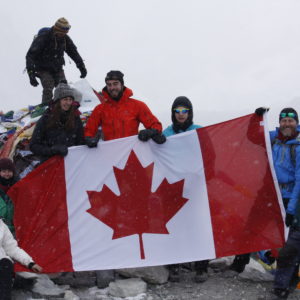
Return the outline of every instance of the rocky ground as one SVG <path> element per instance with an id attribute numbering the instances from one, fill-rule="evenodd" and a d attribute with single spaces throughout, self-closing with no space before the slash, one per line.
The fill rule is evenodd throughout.
<path id="1" fill-rule="evenodd" d="M 255 299 L 260 300 L 269 299 L 267 296 L 272 287 L 272 275 L 264 270 L 258 263 L 252 260 L 243 273 L 237 276 L 229 278 L 225 276 L 224 271 L 230 262 L 229 260 L 222 260 L 211 264 L 208 280 L 203 283 L 195 283 L 193 279 L 195 275 L 194 270 L 187 267 L 182 270 L 180 278 L 180 282 L 172 283 L 166 280 L 167 272 L 161 267 L 156 267 L 146 271 L 143 276 L 144 270 L 136 272 L 136 276 L 140 276 L 144 278 L 134 278 L 128 279 L 118 274 L 115 281 L 105 288 L 100 288 L 96 286 L 84 287 L 71 287 L 68 285 L 55 284 L 44 275 L 40 276 L 32 289 L 28 290 L 14 290 L 13 299 L 17 300 L 32 299 L 53 299 L 60 300 L 64 299 L 75 300 L 91 300 L 95 299 L 104 300 L 119 300 L 123 299 L 130 300 L 190 300 L 199 299 L 208 300 L 212 299 L 239 300 L 250 300 Z M 295 289 L 288 299 L 300 299 L 300 289 Z M 154 284 L 155 281 L 165 283 Z"/>

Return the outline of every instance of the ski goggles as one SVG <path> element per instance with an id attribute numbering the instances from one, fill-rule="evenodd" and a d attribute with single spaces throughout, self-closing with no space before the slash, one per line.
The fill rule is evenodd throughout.
<path id="1" fill-rule="evenodd" d="M 174 110 L 175 113 L 180 113 L 185 114 L 189 112 L 189 109 L 184 108 L 178 109 L 179 108 L 175 109 Z"/>
<path id="2" fill-rule="evenodd" d="M 286 118 L 284 117 L 294 118 L 295 119 L 296 118 L 296 114 L 292 112 L 288 112 L 290 113 L 280 113 L 280 118 Z"/>

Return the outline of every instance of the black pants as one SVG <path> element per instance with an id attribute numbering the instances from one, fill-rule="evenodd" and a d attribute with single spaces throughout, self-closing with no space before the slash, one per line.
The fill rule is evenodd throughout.
<path id="1" fill-rule="evenodd" d="M 9 259 L 5 258 L 0 260 L 0 300 L 11 300 L 12 287 L 13 277 L 13 264 Z"/>

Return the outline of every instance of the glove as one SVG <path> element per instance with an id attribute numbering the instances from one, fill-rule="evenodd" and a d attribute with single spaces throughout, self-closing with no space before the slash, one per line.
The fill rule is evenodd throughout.
<path id="1" fill-rule="evenodd" d="M 166 138 L 163 134 L 159 133 L 157 134 L 153 136 L 152 135 L 152 139 L 155 143 L 159 144 L 162 144 L 166 142 Z"/>
<path id="2" fill-rule="evenodd" d="M 147 141 L 155 135 L 159 133 L 156 129 L 144 129 L 139 132 L 138 137 L 140 141 Z"/>
<path id="3" fill-rule="evenodd" d="M 293 225 L 294 217 L 292 214 L 286 213 L 285 222 L 286 226 L 288 227 L 292 225 Z"/>
<path id="4" fill-rule="evenodd" d="M 258 116 L 261 116 L 268 111 L 269 111 L 269 108 L 264 107 L 260 107 L 256 109 L 255 112 Z"/>
<path id="5" fill-rule="evenodd" d="M 66 156 L 68 153 L 68 147 L 66 145 L 62 145 L 58 144 L 59 145 L 53 145 L 51 148 L 51 152 L 53 155 L 57 155 Z"/>
<path id="6" fill-rule="evenodd" d="M 88 147 L 91 148 L 97 147 L 99 139 L 98 137 L 85 137 L 85 142 Z"/>
<path id="7" fill-rule="evenodd" d="M 30 84 L 35 87 L 39 85 L 38 81 L 36 79 L 36 75 L 34 71 L 28 71 L 29 81 L 30 79 Z"/>
<path id="8" fill-rule="evenodd" d="M 87 71 L 84 65 L 81 65 L 77 68 L 79 69 L 81 74 L 80 78 L 85 78 L 87 74 Z"/>

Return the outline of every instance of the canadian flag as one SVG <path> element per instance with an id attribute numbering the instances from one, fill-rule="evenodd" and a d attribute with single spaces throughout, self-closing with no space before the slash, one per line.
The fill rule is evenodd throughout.
<path id="1" fill-rule="evenodd" d="M 65 158 L 55 157 L 45 162 L 13 187 L 10 194 L 15 204 L 15 227 L 19 244 L 43 267 L 45 272 L 98 270 L 169 264 L 194 261 L 281 247 L 284 241 L 283 209 L 275 177 L 268 156 L 270 148 L 267 132 L 260 117 L 252 114 L 229 121 L 168 137 L 166 144 L 158 145 L 151 141 L 142 143 L 136 136 L 99 143 L 97 148 L 90 149 L 86 146 L 72 147 Z"/>

